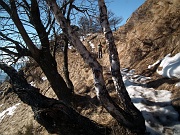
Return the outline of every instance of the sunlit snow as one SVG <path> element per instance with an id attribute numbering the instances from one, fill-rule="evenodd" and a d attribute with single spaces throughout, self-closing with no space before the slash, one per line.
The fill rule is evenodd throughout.
<path id="1" fill-rule="evenodd" d="M 36 83 L 33 81 L 31 81 L 30 84 L 31 86 L 36 87 Z"/>
<path id="2" fill-rule="evenodd" d="M 123 80 L 125 83 L 128 92 L 134 104 L 142 113 L 145 119 L 146 129 L 147 129 L 147 133 L 151 135 L 179 135 L 180 133 L 180 121 L 178 121 L 179 114 L 174 109 L 171 104 L 171 92 L 167 90 L 156 90 L 152 88 L 148 88 L 143 85 L 143 84 L 146 80 L 151 78 L 144 77 L 139 75 L 135 75 L 133 70 L 128 71 L 127 69 L 122 69 L 121 74 L 122 72 Z"/>
<path id="3" fill-rule="evenodd" d="M 89 44 L 91 48 L 91 51 L 94 52 L 95 50 L 95 45 L 90 41 L 89 40 Z"/>
<path id="4" fill-rule="evenodd" d="M 153 64 L 148 66 L 148 68 L 151 68 L 160 63 L 159 67 L 156 72 L 160 75 L 162 75 L 164 77 L 172 78 L 176 78 L 180 79 L 180 53 L 175 54 L 177 55 L 171 57 L 171 54 L 167 54 L 165 57 L 160 60 L 159 60 Z M 180 87 L 180 81 L 179 83 L 175 84 L 176 87 Z"/>
<path id="5" fill-rule="evenodd" d="M 18 103 L 14 105 L 13 106 L 8 108 L 2 112 L 0 112 L 0 123 L 6 115 L 13 115 L 15 110 L 20 103 Z"/>
<path id="6" fill-rule="evenodd" d="M 45 76 L 43 77 L 42 78 L 43 81 L 47 80 L 47 77 Z"/>
<path id="7" fill-rule="evenodd" d="M 163 58 L 159 67 L 163 69 L 160 70 L 157 70 L 157 73 L 165 77 L 171 78 L 175 77 L 180 79 L 180 53 L 178 53 L 174 56 L 170 57 L 170 54 L 169 54 Z"/>

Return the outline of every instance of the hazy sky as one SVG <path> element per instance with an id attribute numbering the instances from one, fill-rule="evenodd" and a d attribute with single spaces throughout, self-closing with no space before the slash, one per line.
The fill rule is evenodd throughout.
<path id="1" fill-rule="evenodd" d="M 106 3 L 109 11 L 110 8 L 111 11 L 115 13 L 116 16 L 123 17 L 123 20 L 121 24 L 122 26 L 126 21 L 136 9 L 146 1 L 147 0 L 108 0 L 108 3 Z"/>

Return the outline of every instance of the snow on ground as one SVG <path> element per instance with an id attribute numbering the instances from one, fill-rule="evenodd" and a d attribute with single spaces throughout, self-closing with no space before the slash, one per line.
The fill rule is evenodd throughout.
<path id="1" fill-rule="evenodd" d="M 128 71 L 127 69 L 122 69 L 121 74 L 122 72 L 123 80 L 124 81 L 128 92 L 134 104 L 142 113 L 145 119 L 146 126 L 147 132 L 151 135 L 180 135 L 180 121 L 178 121 L 178 116 L 179 118 L 178 112 L 175 111 L 171 104 L 171 92 L 167 90 L 156 90 L 152 88 L 146 88 L 143 84 L 146 80 L 151 78 L 144 77 L 139 75 L 135 75 L 133 70 Z"/>
<path id="2" fill-rule="evenodd" d="M 172 78 L 176 78 L 180 79 L 180 53 L 178 53 L 174 56 L 170 57 L 171 55 L 172 54 L 167 54 L 165 57 L 160 60 L 159 60 L 153 64 L 148 66 L 148 68 L 152 68 L 153 67 L 159 63 L 160 63 L 159 68 L 156 72 L 160 75 L 162 75 L 164 77 Z M 180 87 L 180 82 L 179 82 L 174 86 L 179 87 Z"/>
<path id="3" fill-rule="evenodd" d="M 33 81 L 31 81 L 30 84 L 31 86 L 36 87 L 36 83 Z"/>
<path id="4" fill-rule="evenodd" d="M 91 48 L 91 51 L 94 52 L 95 50 L 95 45 L 90 41 L 89 40 L 89 44 Z"/>
<path id="5" fill-rule="evenodd" d="M 180 82 L 177 82 L 179 83 L 175 83 L 177 84 L 174 86 L 179 87 L 180 87 Z"/>
<path id="6" fill-rule="evenodd" d="M 43 81 L 47 80 L 47 77 L 45 76 L 43 77 L 42 78 Z"/>
<path id="7" fill-rule="evenodd" d="M 85 40 L 86 39 L 85 36 L 80 36 L 80 40 L 81 42 Z"/>
<path id="8" fill-rule="evenodd" d="M 8 108 L 2 112 L 0 112 L 0 123 L 6 115 L 11 115 L 11 117 L 14 113 L 14 112 L 18 105 L 20 105 L 20 103 L 18 103 L 14 105 L 13 106 Z M 0 105 L 0 107 L 1 107 L 1 106 Z"/>
<path id="9" fill-rule="evenodd" d="M 180 53 L 178 53 L 174 56 L 170 57 L 170 54 L 166 55 L 162 60 L 159 67 L 162 69 L 158 70 L 157 69 L 157 73 L 165 77 L 171 78 L 175 77 L 180 79 Z M 155 65 L 154 63 L 153 65 Z"/>

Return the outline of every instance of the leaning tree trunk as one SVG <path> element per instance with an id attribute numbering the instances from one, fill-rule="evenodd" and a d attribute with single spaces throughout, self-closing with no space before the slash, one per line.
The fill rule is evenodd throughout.
<path id="1" fill-rule="evenodd" d="M 145 121 L 140 111 L 135 107 L 133 103 L 132 103 L 125 86 L 124 84 L 120 70 L 120 64 L 117 49 L 114 40 L 113 34 L 110 28 L 107 15 L 107 9 L 104 0 L 98 0 L 99 7 L 100 13 L 100 22 L 103 29 L 103 30 L 109 50 L 109 59 L 110 61 L 112 78 L 114 82 L 115 87 L 120 99 L 120 104 L 124 111 L 128 113 L 131 118 L 133 124 L 134 123 L 135 128 L 138 124 L 139 127 L 142 127 L 142 129 L 136 129 L 139 130 L 144 130 L 141 132 L 145 132 Z"/>
<path id="2" fill-rule="evenodd" d="M 62 100 L 67 103 L 70 104 L 70 103 L 72 99 L 72 90 L 67 87 L 66 83 L 62 77 L 57 70 L 57 64 L 53 57 L 52 56 L 49 51 L 45 51 L 43 50 L 40 55 L 39 61 L 37 60 L 36 60 L 46 76 L 48 80 L 49 81 L 52 88 L 56 95 L 57 95 L 58 99 Z"/>
<path id="3" fill-rule="evenodd" d="M 74 92 L 74 86 L 71 80 L 69 75 L 68 62 L 68 38 L 65 36 L 63 40 L 65 41 L 65 44 L 63 52 L 64 58 L 64 65 L 63 69 L 66 83 L 68 88 L 72 91 L 73 94 Z"/>
<path id="4" fill-rule="evenodd" d="M 63 15 L 55 0 L 46 0 L 49 6 L 54 14 L 57 21 L 60 25 L 62 29 L 66 29 L 65 35 L 66 33 L 69 40 L 74 46 L 80 54 L 84 60 L 92 69 L 94 77 L 95 88 L 98 99 L 100 100 L 102 104 L 111 115 L 120 123 L 127 128 L 134 132 L 141 134 L 143 134 L 145 130 L 144 125 L 140 124 L 136 121 L 134 120 L 138 120 L 139 116 L 136 116 L 137 118 L 131 116 L 132 113 L 127 112 L 122 108 L 117 105 L 112 99 L 109 95 L 106 88 L 104 79 L 103 74 L 102 67 L 98 62 L 85 47 L 78 37 L 76 32 L 74 31 L 73 31 L 68 22 Z"/>
<path id="5" fill-rule="evenodd" d="M 0 63 L 0 68 L 6 72 L 10 77 L 13 90 L 23 102 L 29 105 L 32 109 L 34 113 L 35 120 L 45 127 L 49 133 L 53 134 L 70 135 L 108 135 L 110 130 L 107 128 L 98 124 L 83 116 L 78 113 L 65 103 L 59 100 L 53 99 L 54 98 L 49 98 L 39 93 L 39 89 L 36 88 L 27 83 L 27 82 L 23 76 L 19 73 L 12 67 L 8 66 L 4 63 Z"/>

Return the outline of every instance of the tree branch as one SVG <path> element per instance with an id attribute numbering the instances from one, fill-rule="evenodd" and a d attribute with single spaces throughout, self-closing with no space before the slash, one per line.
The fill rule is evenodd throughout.
<path id="1" fill-rule="evenodd" d="M 40 18 L 40 13 L 38 4 L 36 0 L 32 0 L 31 3 L 31 9 L 30 11 L 33 23 L 34 26 L 37 32 L 42 46 L 42 50 L 48 50 L 49 52 L 49 44 L 48 33 L 46 31 L 45 27 L 44 27 Z"/>
<path id="2" fill-rule="evenodd" d="M 19 32 L 21 35 L 26 44 L 30 50 L 33 56 L 33 57 L 37 58 L 37 56 L 39 53 L 39 51 L 33 43 L 27 33 L 18 15 L 17 10 L 15 3 L 15 1 L 13 0 L 10 1 L 11 9 L 4 1 L 0 0 L 0 4 L 8 13 L 11 17 L 11 18 L 15 24 L 19 31 Z"/>
<path id="3" fill-rule="evenodd" d="M 124 111 L 129 115 L 130 119 L 123 119 L 123 121 L 117 121 L 120 123 L 131 129 L 133 131 L 141 133 L 144 133 L 146 128 L 145 125 L 145 121 L 141 113 L 134 105 L 131 101 L 131 99 L 129 96 L 123 81 L 122 78 L 122 76 L 120 70 L 120 64 L 117 49 L 114 40 L 113 34 L 110 28 L 110 27 L 107 15 L 107 8 L 105 4 L 104 0 L 98 0 L 99 7 L 100 13 L 100 20 L 106 40 L 109 50 L 109 62 L 110 60 L 112 78 L 117 92 L 118 93 L 121 104 L 120 104 Z"/>
<path id="4" fill-rule="evenodd" d="M 10 38 L 4 34 L 0 31 L 0 36 L 1 36 L 7 40 L 15 44 L 16 45 L 20 45 L 24 47 L 20 42 L 16 41 L 11 38 Z"/>
<path id="5" fill-rule="evenodd" d="M 13 55 L 17 57 L 19 57 L 19 54 L 15 52 L 9 50 L 9 49 L 2 47 L 0 47 L 0 50 L 5 52 L 11 55 Z"/>
<path id="6" fill-rule="evenodd" d="M 31 56 L 31 52 L 27 49 L 20 43 L 19 42 L 12 39 L 8 37 L 1 32 L 0 31 L 0 36 L 1 36 L 7 40 L 13 43 L 14 45 L 15 43 L 15 47 L 14 47 L 17 51 L 18 53 L 13 52 L 6 48 L 2 47 L 0 48 L 1 50 L 6 52 L 6 53 L 10 52 L 9 53 L 19 57 L 26 56 Z M 23 47 L 24 48 L 21 47 L 22 45 Z"/>

